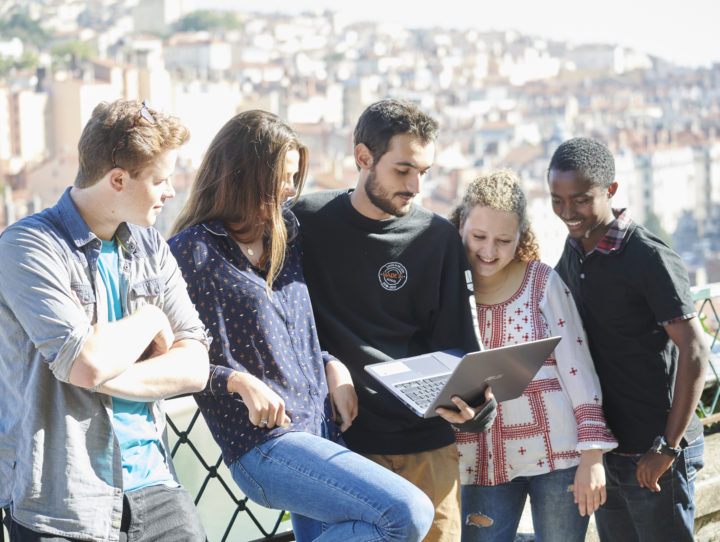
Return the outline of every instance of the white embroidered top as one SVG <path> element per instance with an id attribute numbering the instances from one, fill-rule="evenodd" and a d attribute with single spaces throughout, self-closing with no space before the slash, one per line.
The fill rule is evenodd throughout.
<path id="1" fill-rule="evenodd" d="M 477 305 L 478 322 L 484 348 L 494 348 L 559 335 L 563 338 L 520 398 L 499 403 L 496 421 L 486 433 L 457 433 L 457 443 L 460 456 L 460 483 L 490 486 L 505 483 L 519 476 L 531 476 L 574 466 L 579 463 L 580 451 L 587 449 L 612 449 L 618 444 L 605 423 L 599 381 L 593 366 L 581 320 L 569 290 L 557 273 L 547 265 L 537 261 L 530 261 L 521 286 L 510 299 L 495 305 Z"/>

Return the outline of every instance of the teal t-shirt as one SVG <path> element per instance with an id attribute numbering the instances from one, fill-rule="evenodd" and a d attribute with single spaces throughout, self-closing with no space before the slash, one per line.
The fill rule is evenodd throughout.
<path id="1" fill-rule="evenodd" d="M 123 489 L 127 492 L 152 485 L 164 484 L 177 485 L 170 473 L 160 446 L 158 433 L 146 403 L 121 399 L 113 397 L 113 427 L 120 446 L 123 471 Z M 115 321 L 124 317 L 121 299 L 119 272 L 119 261 L 117 241 L 103 241 L 100 256 L 98 260 L 98 272 L 107 292 L 108 321 Z"/>

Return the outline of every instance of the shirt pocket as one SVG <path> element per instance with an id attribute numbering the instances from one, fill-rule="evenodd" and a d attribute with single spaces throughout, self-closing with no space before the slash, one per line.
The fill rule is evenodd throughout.
<path id="1" fill-rule="evenodd" d="M 95 304 L 96 298 L 92 286 L 89 284 L 77 282 L 72 282 L 70 285 L 72 296 L 77 303 L 82 307 L 86 315 L 91 322 L 95 321 L 94 318 Z"/>
<path id="2" fill-rule="evenodd" d="M 144 304 L 151 304 L 162 307 L 164 296 L 164 284 L 161 278 L 157 277 L 151 277 L 135 283 L 131 284 L 129 289 L 131 305 L 136 308 Z"/>

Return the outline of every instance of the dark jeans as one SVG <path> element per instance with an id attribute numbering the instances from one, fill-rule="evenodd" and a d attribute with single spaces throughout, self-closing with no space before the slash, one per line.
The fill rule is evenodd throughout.
<path id="1" fill-rule="evenodd" d="M 636 468 L 641 455 L 626 456 L 610 453 L 604 455 L 607 483 L 607 502 L 596 511 L 596 521 L 601 542 L 692 542 L 695 510 L 694 498 L 694 483 L 698 472 L 703 466 L 704 437 L 700 437 L 685 448 L 667 471 L 658 479 L 661 490 L 658 494 L 640 486 L 636 478 Z"/>
<path id="2" fill-rule="evenodd" d="M 140 489 L 125 494 L 120 538 L 120 542 L 202 542 L 207 540 L 194 504 L 189 494 L 181 487 L 175 488 L 159 485 Z M 11 542 L 51 542 L 70 541 L 75 539 L 54 535 L 38 533 L 13 521 L 8 514 L 5 519 Z"/>

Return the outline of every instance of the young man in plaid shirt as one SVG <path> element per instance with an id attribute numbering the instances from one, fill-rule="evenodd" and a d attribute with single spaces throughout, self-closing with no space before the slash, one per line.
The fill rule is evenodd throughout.
<path id="1" fill-rule="evenodd" d="M 694 412 L 704 384 L 708 352 L 690 292 L 689 276 L 679 256 L 654 234 L 631 220 L 627 211 L 612 209 L 611 201 L 618 188 L 612 154 L 604 144 L 584 137 L 565 141 L 553 155 L 547 172 L 553 208 L 570 232 L 556 269 L 570 288 L 584 322 L 601 387 L 607 421 L 620 445 L 604 457 L 607 479 L 607 501 L 595 514 L 601 541 L 693 541 L 694 515 L 693 495 L 696 472 L 702 467 L 703 427 Z"/>

